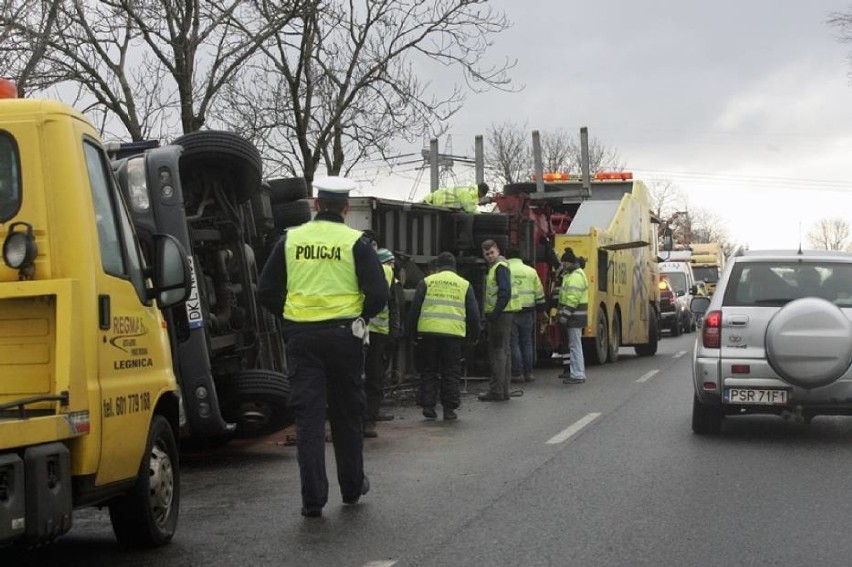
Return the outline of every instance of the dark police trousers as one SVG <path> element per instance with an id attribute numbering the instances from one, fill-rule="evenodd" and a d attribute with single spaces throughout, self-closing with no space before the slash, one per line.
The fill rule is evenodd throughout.
<path id="1" fill-rule="evenodd" d="M 363 380 L 363 341 L 352 336 L 350 325 L 346 324 L 333 327 L 290 332 L 286 344 L 291 389 L 289 407 L 295 412 L 297 429 L 297 447 L 302 489 L 302 498 L 304 507 L 322 507 L 328 502 L 328 482 L 325 463 L 325 425 L 327 408 L 337 466 L 337 477 L 343 499 L 353 499 L 360 495 L 363 479 L 363 450 L 362 421 L 365 408 L 365 398 Z"/>
<path id="2" fill-rule="evenodd" d="M 384 380 L 391 357 L 391 346 L 392 342 L 388 334 L 370 332 L 370 344 L 367 350 L 365 362 L 365 381 L 366 405 L 365 421 L 375 422 L 379 414 L 381 403 L 384 397 Z"/>

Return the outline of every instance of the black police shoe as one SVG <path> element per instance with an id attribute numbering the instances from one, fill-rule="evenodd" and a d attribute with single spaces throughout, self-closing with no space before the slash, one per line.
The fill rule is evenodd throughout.
<path id="1" fill-rule="evenodd" d="M 365 495 L 369 492 L 370 488 L 370 483 L 368 477 L 364 474 L 360 494 L 352 498 L 344 498 L 343 502 L 348 505 L 358 504 L 361 495 Z"/>
<path id="2" fill-rule="evenodd" d="M 427 418 L 430 419 L 434 419 L 437 417 L 437 413 L 434 407 L 425 407 L 422 411 L 422 415 Z"/>
<path id="3" fill-rule="evenodd" d="M 322 508 L 316 507 L 311 507 L 303 506 L 301 510 L 301 515 L 305 517 L 314 518 L 322 516 Z"/>
<path id="4" fill-rule="evenodd" d="M 445 408 L 443 411 L 443 419 L 446 420 L 457 420 L 458 416 L 454 410 L 452 409 Z"/>
<path id="5" fill-rule="evenodd" d="M 364 423 L 363 428 L 363 438 L 374 438 L 378 437 L 376 429 L 376 423 L 371 421 Z"/>

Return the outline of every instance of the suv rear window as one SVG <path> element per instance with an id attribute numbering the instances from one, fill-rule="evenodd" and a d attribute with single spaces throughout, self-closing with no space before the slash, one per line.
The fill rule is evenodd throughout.
<path id="1" fill-rule="evenodd" d="M 824 298 L 842 307 L 852 307 L 852 263 L 828 262 L 768 262 L 739 262 L 734 266 L 726 288 L 723 304 L 734 306 L 779 306 L 799 298 L 812 296 Z"/>
<path id="2" fill-rule="evenodd" d="M 18 149 L 14 139 L 8 133 L 0 131 L 0 222 L 5 222 L 14 216 L 20 207 L 21 196 L 19 158 Z"/>

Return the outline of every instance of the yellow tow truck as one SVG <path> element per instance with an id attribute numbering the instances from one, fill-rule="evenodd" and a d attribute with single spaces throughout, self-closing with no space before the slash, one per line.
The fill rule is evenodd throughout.
<path id="1" fill-rule="evenodd" d="M 3 244 L 0 266 L 0 545 L 37 545 L 50 541 L 71 529 L 73 509 L 89 505 L 107 506 L 117 540 L 133 547 L 159 546 L 171 540 L 177 525 L 180 495 L 178 453 L 179 399 L 167 332 L 160 309 L 186 300 L 191 279 L 184 249 L 171 235 L 156 236 L 151 266 L 146 265 L 132 224 L 97 131 L 81 113 L 58 101 L 9 98 L 15 87 L 3 79 L 0 90 L 8 96 L 0 101 L 0 240 Z"/>

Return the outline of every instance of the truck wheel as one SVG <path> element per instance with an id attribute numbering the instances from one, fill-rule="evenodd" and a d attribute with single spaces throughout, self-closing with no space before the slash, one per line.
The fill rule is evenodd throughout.
<path id="1" fill-rule="evenodd" d="M 595 337 L 588 341 L 584 341 L 586 348 L 584 355 L 589 364 L 595 365 L 604 364 L 607 360 L 609 346 L 609 334 L 606 314 L 602 308 L 599 308 L 597 319 L 595 326 Z"/>
<path id="2" fill-rule="evenodd" d="M 658 349 L 659 331 L 657 316 L 656 312 L 652 309 L 650 314 L 649 323 L 649 340 L 648 344 L 638 345 L 634 347 L 636 354 L 643 357 L 655 355 Z"/>
<path id="3" fill-rule="evenodd" d="M 293 417 L 287 406 L 290 390 L 289 380 L 284 374 L 268 370 L 255 369 L 242 371 L 224 380 L 217 392 L 223 417 L 226 421 L 237 424 L 234 434 L 236 438 L 253 438 L 265 436 L 280 430 L 294 423 Z"/>
<path id="4" fill-rule="evenodd" d="M 309 201 L 305 200 L 297 200 L 299 201 L 277 203 L 272 206 L 273 217 L 276 230 L 280 231 L 287 228 L 303 224 L 311 220 L 311 207 Z"/>
<path id="5" fill-rule="evenodd" d="M 613 318 L 607 358 L 608 362 L 616 362 L 619 357 L 619 352 L 621 336 L 621 327 L 620 316 L 618 312 L 616 312 Z"/>
<path id="6" fill-rule="evenodd" d="M 702 404 L 694 394 L 692 418 L 692 429 L 695 434 L 702 435 L 716 434 L 720 432 L 723 418 L 724 416 L 721 411 L 717 408 Z"/>
<path id="7" fill-rule="evenodd" d="M 126 494 L 109 502 L 109 513 L 114 532 L 119 542 L 127 547 L 144 548 L 162 546 L 172 539 L 177 525 L 180 497 L 179 463 L 177 445 L 173 431 L 165 417 L 155 414 L 152 420 L 145 452 L 134 487 Z"/>
<path id="8" fill-rule="evenodd" d="M 484 234 L 488 233 L 500 235 L 505 235 L 508 233 L 509 223 L 508 216 L 503 214 L 495 213 L 484 213 L 474 215 L 473 222 L 473 232 Z"/>
<path id="9" fill-rule="evenodd" d="M 262 167 L 260 153 L 252 143 L 234 132 L 213 130 L 206 130 L 185 134 L 172 142 L 185 148 L 180 160 L 181 175 L 202 174 L 207 171 L 226 174 L 226 179 L 230 177 L 233 181 L 228 187 L 238 203 L 246 201 L 260 188 Z"/>
<path id="10" fill-rule="evenodd" d="M 267 180 L 270 187 L 270 199 L 273 204 L 291 202 L 308 197 L 306 178 L 302 177 L 293 177 L 291 178 L 271 179 Z"/>

